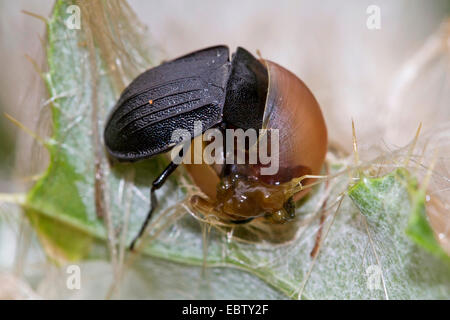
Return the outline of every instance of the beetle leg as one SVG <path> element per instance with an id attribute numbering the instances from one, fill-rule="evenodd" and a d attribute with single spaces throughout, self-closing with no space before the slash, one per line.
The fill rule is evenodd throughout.
<path id="1" fill-rule="evenodd" d="M 153 181 L 150 193 L 151 202 L 150 209 L 142 226 L 139 232 L 132 242 L 130 246 L 131 252 L 134 248 L 136 241 L 141 237 L 145 230 L 148 224 L 153 213 L 157 206 L 157 199 L 155 193 L 155 191 L 159 189 L 165 182 L 170 175 L 171 175 L 179 165 L 171 162 L 158 177 Z M 180 152 L 180 156 L 182 156 L 182 149 Z"/>

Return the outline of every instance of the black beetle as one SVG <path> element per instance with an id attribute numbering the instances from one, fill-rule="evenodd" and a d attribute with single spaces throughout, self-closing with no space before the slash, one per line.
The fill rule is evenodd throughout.
<path id="1" fill-rule="evenodd" d="M 215 46 L 191 53 L 148 70 L 137 77 L 122 93 L 106 124 L 104 139 L 107 151 L 114 158 L 120 161 L 135 161 L 151 157 L 171 150 L 176 144 L 171 140 L 174 129 L 186 129 L 195 138 L 194 121 L 202 121 L 203 132 L 212 127 L 250 129 L 258 130 L 265 126 L 286 130 L 282 135 L 283 139 L 294 136 L 295 142 L 287 141 L 288 150 L 280 150 L 287 156 L 281 159 L 281 174 L 267 183 L 275 185 L 308 174 L 317 174 L 324 160 L 327 141 L 325 124 L 318 104 L 306 86 L 294 75 L 285 69 L 267 60 L 258 60 L 245 49 L 238 47 L 230 62 L 228 46 Z M 131 244 L 131 249 L 144 231 L 157 204 L 155 191 L 160 188 L 178 166 L 172 161 L 163 172 L 153 181 L 150 194 L 151 206 L 145 221 Z M 292 192 L 287 192 L 286 198 L 281 197 L 279 208 L 272 213 L 279 216 L 282 209 L 289 216 L 293 215 Z M 236 223 L 244 223 L 253 219 L 256 215 L 240 214 L 227 214 L 230 221 Z M 230 176 L 231 166 L 225 165 L 220 176 Z M 256 190 L 254 182 L 249 182 L 248 190 Z M 254 203 L 252 209 L 265 211 L 264 206 L 256 208 Z M 253 199 L 259 199 L 253 194 L 248 194 Z M 294 190 L 290 187 L 281 190 L 284 195 L 285 189 Z M 263 189 L 267 192 L 275 187 Z M 270 70 L 274 72 L 273 76 L 269 76 Z M 291 98 L 285 97 L 287 91 Z"/>

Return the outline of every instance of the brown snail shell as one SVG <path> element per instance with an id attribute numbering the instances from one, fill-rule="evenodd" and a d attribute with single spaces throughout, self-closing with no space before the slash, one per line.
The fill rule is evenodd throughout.
<path id="1" fill-rule="evenodd" d="M 280 169 L 277 176 L 261 176 L 263 181 L 270 182 L 286 182 L 305 175 L 318 175 L 324 162 L 327 150 L 327 128 L 319 104 L 307 86 L 296 76 L 290 71 L 271 61 L 264 60 L 269 76 L 269 86 L 263 122 L 263 127 L 273 129 L 279 129 L 280 146 L 279 153 L 279 163 Z M 301 182 L 303 185 L 312 182 L 311 178 Z"/>
<path id="2" fill-rule="evenodd" d="M 267 68 L 269 79 L 268 90 L 263 122 L 263 129 L 278 129 L 280 141 L 279 146 L 279 172 L 273 176 L 260 175 L 257 169 L 255 174 L 262 181 L 269 184 L 283 183 L 305 175 L 315 175 L 319 174 L 325 159 L 327 148 L 327 128 L 320 107 L 314 96 L 304 83 L 290 71 L 269 60 L 260 60 Z M 190 164 L 185 166 L 195 183 L 211 200 L 215 200 L 216 192 L 215 187 L 220 180 L 217 169 L 205 164 Z M 294 196 L 294 200 L 298 200 L 307 193 L 302 191 Z M 313 179 L 307 179 L 302 182 L 304 185 L 313 181 Z"/>

